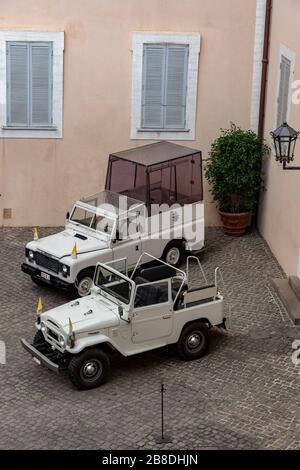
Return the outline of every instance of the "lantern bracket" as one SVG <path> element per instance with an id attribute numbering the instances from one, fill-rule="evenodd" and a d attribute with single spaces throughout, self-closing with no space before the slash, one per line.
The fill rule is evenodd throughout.
<path id="1" fill-rule="evenodd" d="M 289 165 L 285 162 L 283 162 L 283 170 L 300 170 L 300 167 L 298 166 L 287 166 Z"/>

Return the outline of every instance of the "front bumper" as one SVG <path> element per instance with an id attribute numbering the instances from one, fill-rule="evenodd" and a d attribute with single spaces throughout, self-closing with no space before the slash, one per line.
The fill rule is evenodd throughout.
<path id="1" fill-rule="evenodd" d="M 50 370 L 56 373 L 60 373 L 60 368 L 58 364 L 56 364 L 39 351 L 33 346 L 26 341 L 25 339 L 21 339 L 21 343 L 24 349 L 28 352 L 36 359 L 38 363 L 44 366 Z"/>
<path id="2" fill-rule="evenodd" d="M 217 325 L 217 327 L 222 328 L 225 330 L 227 330 L 226 322 L 227 320 L 228 319 L 224 318 L 222 323 L 219 325 Z"/>
<path id="3" fill-rule="evenodd" d="M 25 273 L 38 280 L 39 281 L 44 283 L 66 291 L 70 291 L 72 289 L 73 285 L 53 275 L 50 275 L 50 280 L 47 280 L 41 277 L 41 274 L 42 270 L 26 263 L 21 264 L 21 270 Z"/>

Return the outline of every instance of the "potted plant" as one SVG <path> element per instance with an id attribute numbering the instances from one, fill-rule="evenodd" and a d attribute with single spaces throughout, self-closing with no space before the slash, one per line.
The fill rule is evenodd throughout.
<path id="1" fill-rule="evenodd" d="M 262 138 L 258 137 L 253 131 L 245 131 L 233 124 L 229 129 L 221 129 L 221 135 L 213 142 L 206 168 L 206 177 L 211 186 L 211 192 L 215 201 L 217 202 L 225 233 L 229 235 L 239 236 L 244 234 L 249 223 L 251 212 L 258 202 L 259 192 L 264 189 L 263 175 L 261 166 L 263 157 L 269 152 L 269 148 Z"/>

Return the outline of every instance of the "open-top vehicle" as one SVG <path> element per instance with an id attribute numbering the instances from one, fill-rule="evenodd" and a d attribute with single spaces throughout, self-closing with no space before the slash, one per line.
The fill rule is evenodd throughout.
<path id="1" fill-rule="evenodd" d="M 107 262 L 125 257 L 128 261 L 128 268 L 133 269 L 142 252 L 149 252 L 175 266 L 181 266 L 185 251 L 198 252 L 204 247 L 204 215 L 201 152 L 168 142 L 158 142 L 152 144 L 113 154 L 109 158 L 105 190 L 91 196 L 78 200 L 66 220 L 65 230 L 50 236 L 33 240 L 26 245 L 25 261 L 22 265 L 23 272 L 29 274 L 34 282 L 49 284 L 72 292 L 81 297 L 89 294 L 97 262 Z"/>
<path id="2" fill-rule="evenodd" d="M 126 260 L 117 260 L 118 269 L 108 264 L 98 263 L 96 269 L 92 291 L 89 296 L 71 302 L 38 315 L 36 324 L 37 332 L 31 345 L 25 339 L 21 340 L 23 347 L 34 357 L 35 361 L 56 372 L 68 370 L 70 379 L 78 389 L 88 389 L 101 385 L 108 375 L 110 364 L 110 356 L 114 353 L 129 356 L 162 347 L 171 344 L 176 344 L 180 357 L 186 360 L 198 359 L 207 352 L 209 341 L 209 329 L 215 326 L 225 327 L 225 319 L 223 309 L 223 298 L 218 289 L 216 274 L 214 285 L 201 285 L 191 288 L 188 277 L 185 272 L 156 259 L 145 252 L 140 258 L 131 276 L 126 275 Z M 159 264 L 153 267 L 141 268 L 142 263 L 154 259 Z M 187 273 L 190 259 L 187 258 Z"/>

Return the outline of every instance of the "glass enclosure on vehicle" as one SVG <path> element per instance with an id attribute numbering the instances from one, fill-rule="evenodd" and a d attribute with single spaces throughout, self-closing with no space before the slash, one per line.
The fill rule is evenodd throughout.
<path id="1" fill-rule="evenodd" d="M 111 235 L 113 231 L 115 223 L 115 219 L 107 216 L 101 215 L 78 206 L 75 206 L 70 217 L 69 221 L 78 225 L 93 229 L 106 235 Z"/>
<path id="2" fill-rule="evenodd" d="M 176 203 L 182 205 L 204 200 L 203 199 L 202 172 L 202 165 L 201 152 L 194 149 L 163 141 L 110 155 L 106 180 L 106 189 L 112 191 L 140 200 L 147 204 L 148 210 L 150 210 L 151 204 L 167 204 L 171 205 Z"/>

